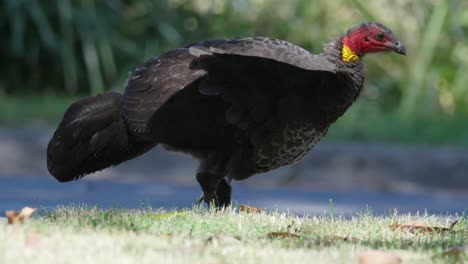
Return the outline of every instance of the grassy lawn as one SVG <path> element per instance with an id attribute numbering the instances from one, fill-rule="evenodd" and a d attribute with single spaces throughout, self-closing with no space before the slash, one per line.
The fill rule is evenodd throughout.
<path id="1" fill-rule="evenodd" d="M 468 261 L 467 253 L 459 259 L 452 256 L 443 258 L 443 251 L 452 247 L 466 244 L 468 236 L 468 218 L 462 217 L 452 230 L 446 232 L 395 230 L 391 225 L 408 223 L 416 220 L 432 226 L 449 226 L 455 217 L 401 215 L 396 213 L 385 217 L 373 217 L 370 212 L 347 219 L 330 215 L 311 217 L 301 217 L 276 213 L 246 213 L 231 209 L 219 212 L 196 208 L 176 215 L 160 210 L 124 210 L 120 209 L 102 210 L 93 208 L 65 207 L 50 212 L 38 214 L 21 225 L 3 225 L 0 229 L 0 256 L 5 256 L 4 263 L 264 263 L 358 263 L 360 254 L 369 249 L 375 249 L 396 254 L 406 263 L 462 263 Z M 287 237 L 269 235 L 270 232 L 287 232 Z"/>

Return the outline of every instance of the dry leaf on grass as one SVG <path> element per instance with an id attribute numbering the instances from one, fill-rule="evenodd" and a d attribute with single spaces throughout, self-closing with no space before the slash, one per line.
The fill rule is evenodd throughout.
<path id="1" fill-rule="evenodd" d="M 239 205 L 239 208 L 240 212 L 251 213 L 261 213 L 262 211 L 262 209 L 256 207 L 245 205 Z"/>
<path id="2" fill-rule="evenodd" d="M 442 255 L 446 257 L 453 257 L 460 258 L 462 255 L 467 254 L 468 256 L 468 245 L 463 245 L 465 246 L 461 246 L 453 247 L 444 251 Z"/>
<path id="3" fill-rule="evenodd" d="M 8 224 L 16 224 L 23 223 L 25 219 L 27 219 L 38 209 L 29 207 L 24 207 L 21 211 L 11 210 L 9 210 L 5 211 L 5 216 L 6 214 L 8 220 Z"/>
<path id="4" fill-rule="evenodd" d="M 292 233 L 284 232 L 271 232 L 267 234 L 268 239 L 269 238 L 299 238 L 300 236 L 296 234 Z"/>
<path id="5" fill-rule="evenodd" d="M 375 250 L 369 250 L 362 253 L 361 254 L 359 258 L 359 264 L 400 264 L 402 261 L 400 257 L 394 253 Z"/>
<path id="6" fill-rule="evenodd" d="M 410 233 L 422 233 L 433 232 L 441 234 L 446 232 L 452 230 L 454 226 L 458 223 L 459 219 L 458 219 L 452 223 L 449 227 L 443 227 L 431 226 L 423 222 L 419 221 L 412 222 L 405 224 L 394 224 L 390 226 L 393 230 L 400 231 L 406 231 Z"/>

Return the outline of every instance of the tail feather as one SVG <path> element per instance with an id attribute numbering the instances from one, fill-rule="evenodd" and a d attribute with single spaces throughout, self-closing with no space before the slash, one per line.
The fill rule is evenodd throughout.
<path id="1" fill-rule="evenodd" d="M 63 119 L 59 125 L 48 145 L 47 152 L 47 164 L 49 172 L 60 182 L 65 182 L 80 178 L 87 174 L 120 164 L 120 163 L 133 158 L 144 153 L 156 145 L 155 143 L 138 139 L 128 129 L 121 113 L 121 94 L 108 92 L 104 94 L 82 99 L 72 104 L 65 113 Z"/>

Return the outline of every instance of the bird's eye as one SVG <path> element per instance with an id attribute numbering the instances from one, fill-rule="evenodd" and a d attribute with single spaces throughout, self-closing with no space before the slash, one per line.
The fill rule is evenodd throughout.
<path id="1" fill-rule="evenodd" d="M 377 40 L 382 41 L 384 40 L 385 36 L 386 35 L 382 32 L 379 32 L 376 36 Z"/>

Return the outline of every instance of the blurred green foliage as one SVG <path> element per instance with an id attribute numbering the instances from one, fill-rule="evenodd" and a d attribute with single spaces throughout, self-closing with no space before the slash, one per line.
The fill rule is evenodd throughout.
<path id="1" fill-rule="evenodd" d="M 468 107 L 468 1 L 461 0 L 445 1 L 377 0 L 373 1 L 355 0 L 320 1 L 302 0 L 162 0 L 0 0 L 0 55 L 2 59 L 0 74 L 0 93 L 9 94 L 55 94 L 78 95 L 94 94 L 111 89 L 122 90 L 128 73 L 146 60 L 165 50 L 203 39 L 222 38 L 234 38 L 259 35 L 281 38 L 300 45 L 314 53 L 320 53 L 323 44 L 345 33 L 348 28 L 369 20 L 376 20 L 383 23 L 393 30 L 406 45 L 408 56 L 384 55 L 366 57 L 368 68 L 368 78 L 363 96 L 358 105 L 352 108 L 344 123 L 358 123 L 363 115 L 378 116 L 382 113 L 398 120 L 413 119 L 418 116 L 439 118 L 456 122 L 467 119 Z"/>

